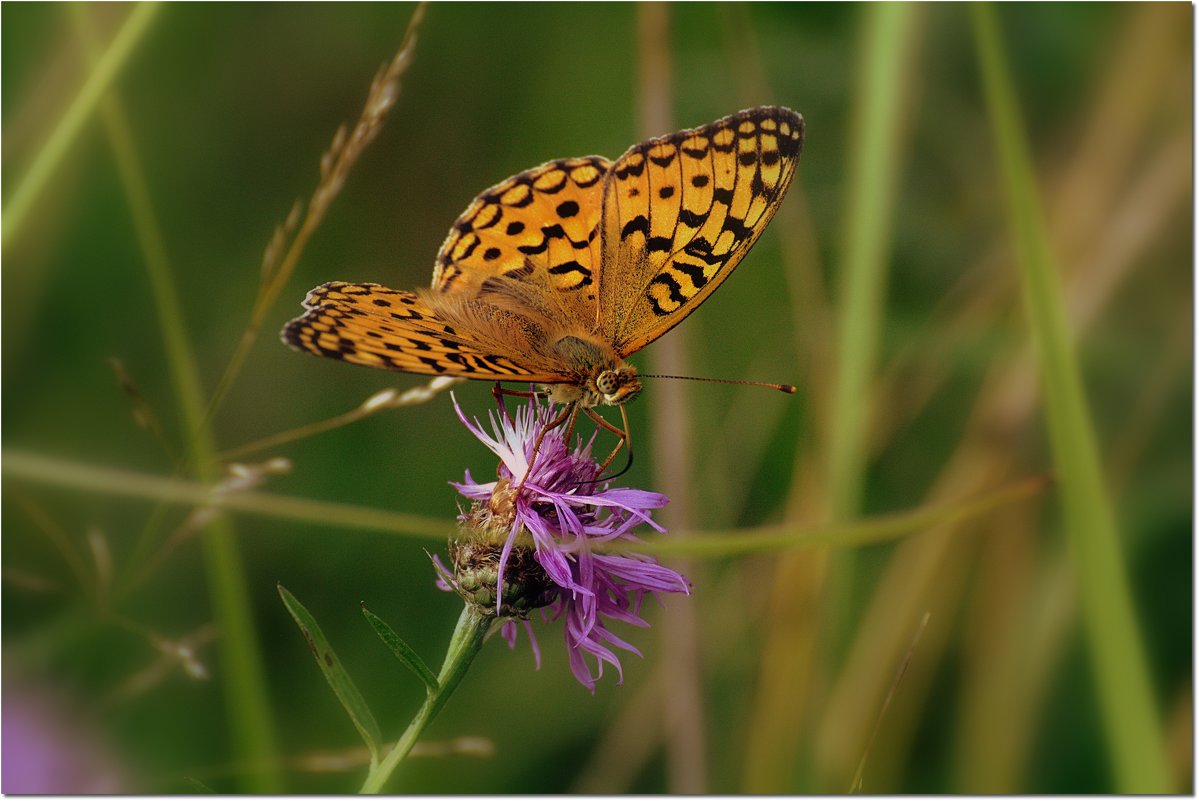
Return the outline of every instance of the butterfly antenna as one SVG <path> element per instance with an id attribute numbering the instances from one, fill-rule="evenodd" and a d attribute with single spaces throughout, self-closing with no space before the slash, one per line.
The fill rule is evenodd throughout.
<path id="1" fill-rule="evenodd" d="M 728 384 L 760 387 L 780 391 L 787 394 L 795 394 L 797 389 L 794 385 L 753 381 L 721 379 L 698 377 L 652 374 L 641 374 L 640 378 L 652 378 L 671 379 Z"/>
<path id="2" fill-rule="evenodd" d="M 623 475 L 629 471 L 633 465 L 633 453 L 630 447 L 628 453 L 628 458 L 625 466 L 619 471 L 610 475 L 601 477 L 589 482 L 579 482 L 582 483 L 592 483 L 609 482 Z"/>

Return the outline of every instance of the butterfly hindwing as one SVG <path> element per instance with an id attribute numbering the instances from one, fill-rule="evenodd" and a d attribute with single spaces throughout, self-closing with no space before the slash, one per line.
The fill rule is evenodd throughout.
<path id="1" fill-rule="evenodd" d="M 446 315 L 419 294 L 391 289 L 377 284 L 332 282 L 313 289 L 305 300 L 306 313 L 288 323 L 282 331 L 283 340 L 294 348 L 317 355 L 376 368 L 430 375 L 445 375 L 494 380 L 531 381 L 553 381 L 562 379 L 560 372 L 527 368 L 505 348 L 493 348 L 474 331 L 460 331 L 446 319 Z"/>
<path id="2" fill-rule="evenodd" d="M 617 353 L 624 358 L 661 336 L 698 307 L 734 269 L 770 221 L 791 181 L 802 147 L 803 121 L 797 113 L 781 107 L 760 107 L 735 114 L 700 128 L 682 131 L 635 145 L 611 166 L 604 190 L 603 249 L 598 316 Z"/>

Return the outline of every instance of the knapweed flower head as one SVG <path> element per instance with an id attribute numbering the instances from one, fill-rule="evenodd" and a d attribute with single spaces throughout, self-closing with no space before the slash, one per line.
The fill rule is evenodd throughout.
<path id="1" fill-rule="evenodd" d="M 443 588 L 454 590 L 485 613 L 505 619 L 503 633 L 511 646 L 515 641 L 519 619 L 533 639 L 528 614 L 539 607 L 546 618 L 563 620 L 570 665 L 576 679 L 593 691 L 607 663 L 622 675 L 621 664 L 613 648 L 641 654 L 607 628 L 612 620 L 646 628 L 639 611 L 646 595 L 673 592 L 689 593 L 689 583 L 682 575 L 643 555 L 617 553 L 613 544 L 637 542 L 632 530 L 643 523 L 663 533 L 649 512 L 669 502 L 662 494 L 598 483 L 601 466 L 592 458 L 590 443 L 568 444 L 565 426 L 548 427 L 554 420 L 555 408 L 533 396 L 510 416 L 506 411 L 489 413 L 490 432 L 455 408 L 464 425 L 500 459 L 496 481 L 479 483 L 467 471 L 464 482 L 452 484 L 473 503 L 460 517 L 460 534 L 449 546 L 453 569 L 440 568 Z"/>

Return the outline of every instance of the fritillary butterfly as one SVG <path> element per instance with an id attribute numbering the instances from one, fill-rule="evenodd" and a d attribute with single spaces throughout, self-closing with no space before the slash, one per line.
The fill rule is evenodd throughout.
<path id="1" fill-rule="evenodd" d="M 329 282 L 307 293 L 306 312 L 283 327 L 282 339 L 295 349 L 348 362 L 395 371 L 548 385 L 551 400 L 585 409 L 601 404 L 620 405 L 642 389 L 636 370 L 624 360 L 668 331 L 702 304 L 742 260 L 772 218 L 792 179 L 802 149 L 803 117 L 784 107 L 762 106 L 635 145 L 614 163 L 597 156 L 552 161 L 519 174 L 479 194 L 455 223 L 436 258 L 431 289 L 406 292 L 371 283 Z"/>

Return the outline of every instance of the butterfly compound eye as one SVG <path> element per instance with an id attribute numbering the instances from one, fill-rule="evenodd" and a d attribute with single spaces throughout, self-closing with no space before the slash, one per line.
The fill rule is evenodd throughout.
<path id="1" fill-rule="evenodd" d="M 595 382 L 597 390 L 604 396 L 604 403 L 612 405 L 621 404 L 633 399 L 641 390 L 641 385 L 634 372 L 627 367 L 602 371 L 596 378 Z"/>

